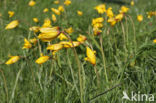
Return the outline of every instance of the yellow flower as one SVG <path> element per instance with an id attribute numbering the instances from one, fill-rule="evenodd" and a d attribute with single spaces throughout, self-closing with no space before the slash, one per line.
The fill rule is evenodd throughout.
<path id="1" fill-rule="evenodd" d="M 37 39 L 35 38 L 31 39 L 30 38 L 30 42 L 34 44 L 35 46 L 37 42 Z"/>
<path id="2" fill-rule="evenodd" d="M 48 45 L 47 50 L 57 51 L 62 49 L 63 47 L 63 45 L 59 43 L 57 44 Z"/>
<path id="3" fill-rule="evenodd" d="M 68 6 L 69 5 L 71 4 L 71 1 L 69 0 L 65 0 L 64 4 Z"/>
<path id="4" fill-rule="evenodd" d="M 56 22 L 57 20 L 55 15 L 53 14 L 52 13 L 52 18 L 53 22 Z"/>
<path id="5" fill-rule="evenodd" d="M 66 32 L 70 34 L 74 32 L 73 28 L 71 27 L 64 30 L 66 31 Z"/>
<path id="6" fill-rule="evenodd" d="M 5 64 L 9 65 L 10 64 L 16 63 L 20 58 L 19 56 L 11 56 L 10 58 Z"/>
<path id="7" fill-rule="evenodd" d="M 8 29 L 12 29 L 18 26 L 19 25 L 19 21 L 17 20 L 13 20 L 15 21 L 11 21 L 5 28 L 7 30 Z"/>
<path id="8" fill-rule="evenodd" d="M 78 10 L 77 13 L 80 17 L 81 16 L 83 15 L 83 12 Z"/>
<path id="9" fill-rule="evenodd" d="M 39 28 L 41 27 L 35 26 L 29 28 L 30 31 L 34 31 L 35 33 L 39 32 Z"/>
<path id="10" fill-rule="evenodd" d="M 139 22 L 143 21 L 143 16 L 142 15 L 138 15 L 137 18 L 137 19 Z"/>
<path id="11" fill-rule="evenodd" d="M 64 12 L 64 7 L 63 6 L 59 6 L 58 9 L 60 12 Z"/>
<path id="12" fill-rule="evenodd" d="M 156 11 L 149 11 L 151 12 L 147 12 L 148 18 L 151 18 L 152 16 L 156 16 Z"/>
<path id="13" fill-rule="evenodd" d="M 93 28 L 93 31 L 95 36 L 100 34 L 100 33 L 103 31 L 98 28 Z"/>
<path id="14" fill-rule="evenodd" d="M 102 23 L 104 20 L 104 18 L 103 17 L 99 17 L 92 20 L 92 25 L 94 25 L 98 23 Z"/>
<path id="15" fill-rule="evenodd" d="M 113 12 L 111 7 L 110 6 L 106 12 L 107 16 L 111 18 L 112 17 L 114 16 Z"/>
<path id="16" fill-rule="evenodd" d="M 134 6 L 134 1 L 132 0 L 130 4 L 132 5 L 130 6 Z"/>
<path id="17" fill-rule="evenodd" d="M 153 43 L 156 43 L 156 39 L 155 40 L 154 38 Z"/>
<path id="18" fill-rule="evenodd" d="M 33 6 L 37 3 L 36 2 L 32 0 L 28 3 L 29 6 Z"/>
<path id="19" fill-rule="evenodd" d="M 118 12 L 123 13 L 127 13 L 129 9 L 130 8 L 125 7 L 127 6 L 122 6 L 120 11 Z"/>
<path id="20" fill-rule="evenodd" d="M 38 64 L 42 64 L 49 60 L 50 57 L 48 56 L 42 56 L 38 58 L 35 62 Z"/>
<path id="21" fill-rule="evenodd" d="M 39 28 L 40 32 L 43 33 L 47 33 L 52 32 L 57 30 L 58 32 L 59 28 L 60 27 L 55 26 L 57 27 L 43 27 Z"/>
<path id="22" fill-rule="evenodd" d="M 49 11 L 48 8 L 46 8 L 42 11 L 45 13 Z"/>
<path id="23" fill-rule="evenodd" d="M 86 47 L 86 53 L 87 57 L 84 59 L 94 65 L 96 64 L 96 60 L 95 51 L 92 50 L 88 47 Z"/>
<path id="24" fill-rule="evenodd" d="M 61 33 L 60 34 L 58 37 L 60 40 L 67 40 L 68 39 L 65 34 Z"/>
<path id="25" fill-rule="evenodd" d="M 24 39 L 24 43 L 25 41 L 23 48 L 21 49 L 30 49 L 32 46 L 30 42 L 25 38 Z"/>
<path id="26" fill-rule="evenodd" d="M 41 32 L 38 37 L 40 39 L 44 42 L 49 42 L 54 39 L 58 37 L 60 33 L 58 29 L 59 28 L 54 27 L 53 28 L 49 28 L 45 29 L 47 28 L 42 28 L 42 30 L 40 29 Z M 47 30 L 47 31 L 46 32 L 46 30 Z M 43 31 L 43 32 L 42 33 L 42 31 Z"/>
<path id="27" fill-rule="evenodd" d="M 113 26 L 117 23 L 116 22 L 115 18 L 109 18 L 107 22 L 111 24 L 111 26 Z"/>
<path id="28" fill-rule="evenodd" d="M 64 48 L 70 48 L 79 46 L 81 43 L 78 41 L 73 41 L 71 42 L 67 41 L 63 41 L 59 43 L 62 44 Z"/>
<path id="29" fill-rule="evenodd" d="M 8 13 L 10 18 L 14 16 L 15 13 L 12 11 L 8 11 Z"/>
<path id="30" fill-rule="evenodd" d="M 37 23 L 39 22 L 38 18 L 33 18 L 33 21 Z"/>
<path id="31" fill-rule="evenodd" d="M 51 20 L 48 18 L 47 17 L 44 21 L 44 23 L 42 27 L 52 27 L 51 24 Z"/>
<path id="32" fill-rule="evenodd" d="M 84 43 L 85 40 L 87 40 L 87 37 L 83 35 L 80 34 L 78 38 L 77 37 L 77 41 L 81 42 L 79 43 Z"/>
<path id="33" fill-rule="evenodd" d="M 121 14 L 116 15 L 115 18 L 117 22 L 119 22 L 123 19 L 124 15 L 125 14 L 119 13 Z"/>
<path id="34" fill-rule="evenodd" d="M 104 14 L 102 13 L 106 12 L 106 8 L 105 4 L 101 4 L 95 7 L 95 8 L 99 14 Z"/>
<path id="35" fill-rule="evenodd" d="M 60 3 L 59 0 L 57 0 L 53 2 L 55 3 L 53 4 L 59 4 Z"/>
<path id="36" fill-rule="evenodd" d="M 51 8 L 51 9 L 56 15 L 60 15 L 61 14 L 59 10 L 54 8 Z"/>

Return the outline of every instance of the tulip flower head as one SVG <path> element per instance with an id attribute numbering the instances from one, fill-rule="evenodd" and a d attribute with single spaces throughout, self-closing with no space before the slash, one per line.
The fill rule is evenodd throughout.
<path id="1" fill-rule="evenodd" d="M 13 29 L 19 25 L 19 21 L 17 20 L 13 20 L 15 21 L 11 21 L 5 28 L 6 30 L 11 29 Z"/>
<path id="2" fill-rule="evenodd" d="M 38 64 L 42 64 L 49 60 L 50 57 L 48 56 L 42 56 L 38 58 L 35 62 Z"/>
<path id="3" fill-rule="evenodd" d="M 12 11 L 8 11 L 9 17 L 9 18 L 13 17 L 15 13 Z"/>
<path id="4" fill-rule="evenodd" d="M 10 56 L 10 58 L 5 64 L 9 65 L 12 64 L 16 63 L 20 58 L 19 56 Z"/>
<path id="5" fill-rule="evenodd" d="M 24 43 L 25 41 L 23 48 L 21 49 L 30 49 L 32 46 L 30 42 L 25 38 L 24 39 Z"/>

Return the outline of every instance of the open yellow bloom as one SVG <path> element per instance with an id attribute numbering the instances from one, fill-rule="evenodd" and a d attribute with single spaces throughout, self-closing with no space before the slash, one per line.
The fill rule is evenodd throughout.
<path id="1" fill-rule="evenodd" d="M 48 18 L 47 17 L 44 21 L 44 25 L 43 23 L 42 27 L 52 27 L 51 24 L 51 20 Z"/>
<path id="2" fill-rule="evenodd" d="M 73 28 L 71 27 L 64 30 L 66 31 L 66 32 L 70 34 L 74 32 Z"/>
<path id="3" fill-rule="evenodd" d="M 79 46 L 81 43 L 78 41 L 73 41 L 71 42 L 67 41 L 63 41 L 59 43 L 62 44 L 64 48 L 71 48 Z"/>
<path id="4" fill-rule="evenodd" d="M 49 42 L 54 39 L 58 37 L 60 33 L 58 27 L 55 27 L 51 28 L 44 28 L 40 29 L 41 32 L 38 37 L 40 39 L 44 42 Z M 46 30 L 47 30 L 47 31 L 46 32 Z"/>
<path id="5" fill-rule="evenodd" d="M 38 18 L 33 18 L 33 21 L 37 23 L 39 22 Z"/>
<path id="6" fill-rule="evenodd" d="M 59 0 L 55 0 L 54 3 L 55 4 L 59 4 L 61 2 Z"/>
<path id="7" fill-rule="evenodd" d="M 111 26 L 113 26 L 117 23 L 115 19 L 116 18 L 109 18 L 107 22 L 111 24 Z"/>
<path id="8" fill-rule="evenodd" d="M 42 56 L 38 58 L 35 62 L 38 64 L 42 64 L 49 60 L 50 57 L 48 56 Z"/>
<path id="9" fill-rule="evenodd" d="M 77 13 L 80 17 L 81 16 L 83 15 L 83 12 L 78 10 Z"/>
<path id="10" fill-rule="evenodd" d="M 29 6 L 33 6 L 37 3 L 36 2 L 32 0 L 28 3 Z"/>
<path id="11" fill-rule="evenodd" d="M 86 53 L 87 57 L 84 59 L 94 65 L 96 64 L 96 60 L 95 51 L 92 50 L 88 47 L 86 47 Z"/>
<path id="12" fill-rule="evenodd" d="M 113 12 L 111 7 L 109 7 L 107 11 L 106 9 L 106 12 L 107 16 L 111 18 L 112 17 L 114 16 Z"/>
<path id="13" fill-rule="evenodd" d="M 9 65 L 10 64 L 16 63 L 20 58 L 19 56 L 11 56 L 10 58 L 5 64 Z"/>
<path id="14" fill-rule="evenodd" d="M 34 44 L 35 46 L 37 42 L 37 39 L 35 38 L 31 39 L 30 38 L 30 42 Z"/>
<path id="15" fill-rule="evenodd" d="M 156 11 L 149 11 L 151 12 L 147 12 L 148 18 L 151 18 L 152 16 L 156 16 Z"/>
<path id="16" fill-rule="evenodd" d="M 125 7 L 127 6 L 122 6 L 120 11 L 118 12 L 123 13 L 127 13 L 129 9 L 130 8 Z"/>
<path id="17" fill-rule="evenodd" d="M 49 10 L 50 9 L 46 8 L 42 11 L 45 13 L 49 11 Z"/>
<path id="18" fill-rule="evenodd" d="M 15 13 L 12 11 L 8 11 L 8 13 L 10 18 L 14 16 Z"/>
<path id="19" fill-rule="evenodd" d="M 65 0 L 64 4 L 68 6 L 69 5 L 71 4 L 71 1 L 69 0 Z"/>
<path id="20" fill-rule="evenodd" d="M 93 30 L 95 36 L 99 35 L 102 31 L 103 30 L 98 29 L 100 28 L 94 27 Z"/>
<path id="21" fill-rule="evenodd" d="M 103 17 L 99 17 L 92 20 L 92 25 L 94 25 L 98 23 L 102 23 L 104 20 L 104 18 Z"/>
<path id="22" fill-rule="evenodd" d="M 25 38 L 24 39 L 24 43 L 25 41 L 23 48 L 21 49 L 30 49 L 32 46 L 30 42 Z"/>
<path id="23" fill-rule="evenodd" d="M 156 39 L 155 40 L 154 38 L 153 43 L 156 43 Z"/>
<path id="24" fill-rule="evenodd" d="M 53 22 L 56 22 L 57 20 L 55 15 L 53 14 L 52 13 L 52 18 Z"/>
<path id="25" fill-rule="evenodd" d="M 67 40 L 68 39 L 65 34 L 61 33 L 60 34 L 58 37 L 60 40 Z"/>
<path id="26" fill-rule="evenodd" d="M 102 13 L 106 12 L 106 8 L 105 4 L 101 4 L 95 7 L 95 8 L 99 14 L 104 14 Z"/>
<path id="27" fill-rule="evenodd" d="M 59 43 L 57 44 L 48 45 L 47 50 L 57 51 L 62 49 L 63 47 L 63 45 Z"/>
<path id="28" fill-rule="evenodd" d="M 130 4 L 132 5 L 130 6 L 134 6 L 134 1 L 132 0 Z"/>
<path id="29" fill-rule="evenodd" d="M 60 15 L 61 14 L 59 10 L 54 8 L 51 8 L 51 9 L 56 15 Z"/>
<path id="30" fill-rule="evenodd" d="M 83 35 L 80 34 L 78 38 L 77 37 L 77 41 L 81 42 L 79 43 L 84 43 L 85 41 L 86 39 L 87 41 L 87 37 Z"/>
<path id="31" fill-rule="evenodd" d="M 119 13 L 121 14 L 116 15 L 115 18 L 117 22 L 119 22 L 123 19 L 124 15 L 125 14 Z"/>
<path id="32" fill-rule="evenodd" d="M 143 16 L 142 15 L 138 15 L 137 18 L 137 19 L 139 22 L 143 21 Z"/>
<path id="33" fill-rule="evenodd" d="M 63 6 L 59 6 L 58 9 L 60 12 L 64 12 L 64 7 Z"/>
<path id="34" fill-rule="evenodd" d="M 8 29 L 12 29 L 18 26 L 19 25 L 19 21 L 17 20 L 13 20 L 15 21 L 11 21 L 5 28 L 7 30 Z"/>

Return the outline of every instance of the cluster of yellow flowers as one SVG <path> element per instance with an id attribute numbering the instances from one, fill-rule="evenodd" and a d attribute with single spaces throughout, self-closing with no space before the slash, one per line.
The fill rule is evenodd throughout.
<path id="1" fill-rule="evenodd" d="M 44 19 L 44 22 L 42 26 L 34 26 L 30 27 L 29 31 L 33 31 L 34 35 L 34 37 L 28 39 L 24 38 L 24 44 L 22 49 L 34 49 L 37 45 L 40 52 L 40 56 L 35 62 L 38 64 L 42 64 L 49 60 L 54 58 L 56 53 L 64 48 L 73 48 L 77 47 L 82 44 L 84 44 L 87 39 L 87 37 L 81 34 L 79 34 L 79 35 L 75 41 L 72 41 L 70 37 L 71 35 L 74 31 L 72 27 L 71 27 L 64 29 L 60 27 L 56 26 L 52 26 L 51 24 L 57 22 L 57 16 L 62 15 L 65 11 L 65 6 L 69 6 L 71 4 L 71 0 L 65 0 L 63 5 L 59 5 L 58 8 L 51 8 L 52 13 L 51 15 L 51 19 L 47 18 Z M 118 14 L 114 14 L 112 10 L 112 7 L 108 7 L 106 10 L 106 5 L 104 4 L 100 4 L 94 8 L 100 16 L 101 17 L 93 18 L 92 20 L 93 32 L 95 36 L 100 34 L 102 31 L 104 20 L 106 20 L 111 26 L 115 26 L 115 24 L 121 21 L 129 10 L 129 8 L 125 6 L 121 6 L 121 7 Z M 86 46 L 86 54 L 88 56 L 84 59 L 94 65 L 96 65 L 96 58 L 95 54 L 96 52 L 90 48 L 91 47 Z M 4 28 L 7 30 L 16 28 L 19 24 L 19 20 L 13 20 Z M 10 56 L 10 59 L 4 64 L 12 64 L 16 62 L 21 58 L 23 57 L 19 56 Z M 43 55 L 42 51 L 41 50 L 42 45 L 39 43 L 42 42 L 47 44 L 46 50 L 48 50 L 52 53 L 51 54 Z M 151 12 L 147 12 L 148 18 L 151 18 L 152 16 L 156 16 L 156 12 L 154 11 L 149 11 Z M 31 7 L 35 6 L 36 4 L 37 3 L 33 0 L 32 0 L 27 4 Z M 8 14 L 10 18 L 14 16 L 15 15 L 14 11 L 8 11 Z M 143 16 L 138 14 L 137 19 L 140 23 L 143 19 Z M 77 15 L 82 16 L 83 14 L 83 12 L 79 10 L 77 11 Z M 40 22 L 39 21 L 39 19 L 35 17 L 32 20 L 36 23 Z M 43 13 L 46 13 L 50 10 L 48 8 L 44 8 Z M 52 3 L 56 4 L 60 4 L 60 0 L 56 0 Z M 51 42 L 55 39 L 59 39 L 59 41 L 60 42 L 56 43 Z M 134 5 L 134 1 L 132 0 L 131 3 L 132 7 Z M 107 14 L 106 15 L 104 19 L 103 14 Z M 156 43 L 156 40 L 153 40 L 154 43 Z"/>

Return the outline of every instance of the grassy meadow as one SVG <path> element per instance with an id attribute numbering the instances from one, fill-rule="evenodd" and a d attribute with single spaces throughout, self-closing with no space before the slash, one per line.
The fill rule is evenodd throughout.
<path id="1" fill-rule="evenodd" d="M 30 0 L 0 0 L 0 103 L 123 103 L 154 103 L 156 102 L 144 101 L 138 102 L 136 101 L 122 100 L 124 90 L 130 97 L 132 91 L 141 94 L 152 94 L 156 97 L 156 0 L 134 0 L 134 5 L 131 4 L 131 0 L 71 0 L 71 4 L 64 4 L 64 0 L 59 0 L 60 3 L 54 2 L 58 0 L 35 0 L 35 5 L 29 6 Z M 47 42 L 44 41 L 43 38 L 39 38 L 40 32 L 42 32 L 40 28 L 44 28 L 52 28 L 58 25 L 59 29 L 58 34 L 63 33 L 66 39 L 60 40 L 57 35 L 54 39 Z M 116 19 L 110 19 L 114 21 L 108 22 L 109 17 L 104 9 L 104 13 L 99 13 L 94 8 L 101 4 L 105 4 L 106 11 L 111 6 L 114 16 L 111 17 L 113 18 L 120 13 L 123 17 Z M 61 49 L 55 52 L 55 50 L 47 50 L 47 45 L 58 44 L 61 43 Z M 5 28 L 12 20 L 18 20 L 17 26 L 9 29 Z M 43 57 L 44 54 L 48 59 L 43 64 L 35 62 L 39 57 Z M 16 63 L 6 63 L 12 56 L 17 56 L 19 57 Z M 61 4 L 64 10 L 60 9 L 61 13 L 59 16 L 56 12 L 51 10 L 51 8 L 58 8 Z M 81 34 L 85 39 L 75 44 L 71 41 L 80 41 L 76 38 Z M 119 11 L 123 5 L 129 9 L 124 11 L 119 12 Z M 101 19 L 94 24 L 93 19 L 100 17 L 105 20 L 101 20 Z M 154 11 L 155 13 L 150 18 L 147 12 Z M 140 14 L 144 19 L 139 21 L 137 18 Z M 36 42 L 30 42 L 31 38 L 36 38 Z M 8 11 L 13 11 L 15 14 L 8 14 Z M 49 11 L 42 12 L 46 7 Z M 46 18 L 50 18 L 46 25 Z M 61 41 L 69 42 L 67 46 L 65 43 Z M 79 15 L 77 12 L 78 10 L 82 12 Z M 24 38 L 28 40 L 26 44 Z M 35 30 L 31 28 L 36 26 Z M 56 16 L 52 18 L 52 14 Z M 37 18 L 37 20 L 33 20 L 33 18 Z M 98 28 L 94 26 L 102 26 Z M 25 49 L 21 49 L 24 47 L 25 45 Z M 38 61 L 40 62 L 44 59 Z"/>

